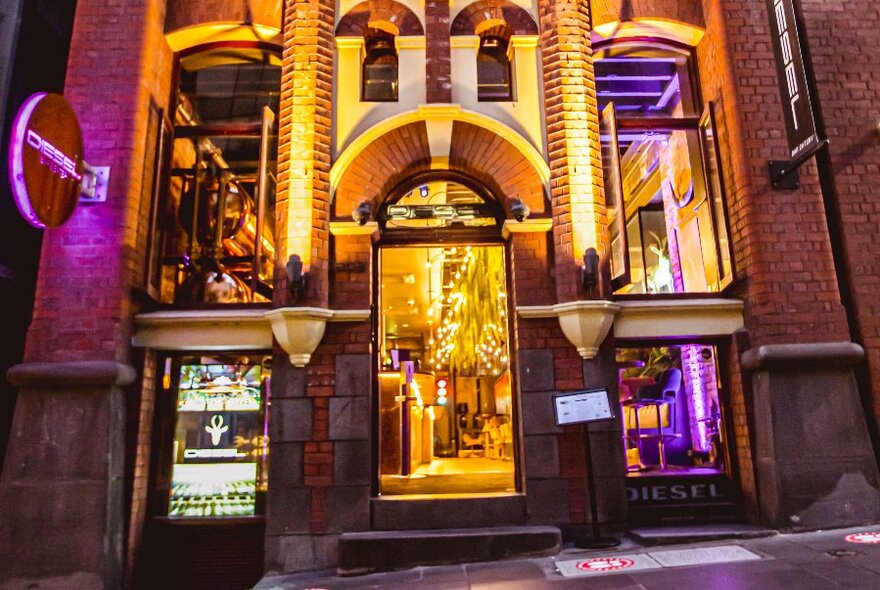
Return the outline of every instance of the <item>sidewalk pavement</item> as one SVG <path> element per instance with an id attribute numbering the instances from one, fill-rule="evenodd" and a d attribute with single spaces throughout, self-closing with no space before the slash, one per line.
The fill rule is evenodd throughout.
<path id="1" fill-rule="evenodd" d="M 612 550 L 584 551 L 566 546 L 558 556 L 449 566 L 420 567 L 409 570 L 352 577 L 337 577 L 333 571 L 301 573 L 264 578 L 256 588 L 260 590 L 428 589 L 433 590 L 562 590 L 570 589 L 668 590 L 773 590 L 777 589 L 822 590 L 837 588 L 880 589 L 880 524 L 861 527 L 794 534 L 781 534 L 759 539 L 742 539 L 658 546 L 643 546 L 630 539 L 624 539 L 620 547 Z M 857 536 L 858 542 L 846 541 L 846 537 L 866 532 L 877 534 Z"/>

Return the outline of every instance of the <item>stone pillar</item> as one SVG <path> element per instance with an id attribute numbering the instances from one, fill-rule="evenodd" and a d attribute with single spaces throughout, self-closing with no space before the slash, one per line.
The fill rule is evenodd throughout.
<path id="1" fill-rule="evenodd" d="M 742 358 L 743 370 L 750 371 L 754 398 L 756 459 L 760 512 L 769 525 L 782 529 L 794 530 L 845 527 L 880 520 L 880 480 L 852 367 L 864 357 L 861 346 L 848 342 L 810 344 L 766 345 L 747 351 Z"/>
<path id="2" fill-rule="evenodd" d="M 548 160 L 551 173 L 550 189 L 551 207 L 554 227 L 555 277 L 558 301 L 563 302 L 579 298 L 578 267 L 585 248 L 595 247 L 600 254 L 608 250 L 604 220 L 605 214 L 597 106 L 592 57 L 590 11 L 588 3 L 575 0 L 541 0 L 538 5 L 540 21 Z"/>
<path id="3" fill-rule="evenodd" d="M 613 420 L 589 424 L 591 450 L 592 454 L 599 519 L 602 523 L 621 523 L 626 522 L 628 507 L 626 496 L 626 461 L 623 442 L 622 418 Z M 583 361 L 584 381 L 584 389 L 608 389 L 614 404 L 618 398 L 618 371 L 615 359 L 615 347 L 613 337 L 608 337 L 600 347 L 596 356 L 592 359 Z M 615 411 L 620 412 L 619 406 Z"/>
<path id="4" fill-rule="evenodd" d="M 135 371 L 129 366 L 109 361 L 85 361 L 64 363 L 33 363 L 16 366 L 9 370 L 8 378 L 20 391 L 5 467 L 0 484 L 0 514 L 4 515 L 0 533 L 0 588 L 68 587 L 81 589 L 122 587 L 124 515 L 123 499 L 125 400 L 123 387 L 135 381 Z"/>

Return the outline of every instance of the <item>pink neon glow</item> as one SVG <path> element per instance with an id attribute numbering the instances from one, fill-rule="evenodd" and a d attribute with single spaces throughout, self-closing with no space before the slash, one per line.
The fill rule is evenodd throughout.
<path id="1" fill-rule="evenodd" d="M 36 213 L 31 206 L 30 199 L 24 179 L 23 153 L 26 140 L 26 130 L 32 114 L 40 100 L 45 97 L 47 93 L 37 93 L 28 98 L 19 111 L 14 122 L 9 155 L 9 170 L 15 204 L 26 221 L 36 228 L 44 229 L 45 225 L 39 219 Z"/>

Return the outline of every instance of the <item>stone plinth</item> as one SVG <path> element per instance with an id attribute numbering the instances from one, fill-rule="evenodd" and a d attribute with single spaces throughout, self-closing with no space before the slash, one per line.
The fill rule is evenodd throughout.
<path id="1" fill-rule="evenodd" d="M 122 587 L 123 520 L 123 472 L 125 448 L 125 399 L 122 387 L 135 381 L 135 372 L 130 366 L 108 361 L 59 363 L 34 363 L 15 366 L 8 373 L 9 380 L 20 389 L 0 489 L 0 588 L 73 587 L 82 589 Z"/>

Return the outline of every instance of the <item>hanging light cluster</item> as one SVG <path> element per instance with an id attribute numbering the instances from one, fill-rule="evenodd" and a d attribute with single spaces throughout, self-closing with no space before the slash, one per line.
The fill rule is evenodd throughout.
<path id="1" fill-rule="evenodd" d="M 431 368 L 437 371 L 451 370 L 450 363 L 451 358 L 457 368 L 465 373 L 499 376 L 508 366 L 507 343 L 506 294 L 503 287 L 503 255 L 500 249 L 479 248 L 476 252 L 468 245 L 464 249 L 455 247 L 445 250 L 442 256 L 443 271 L 443 291 L 436 306 L 440 321 L 435 333 L 429 340 Z M 433 304 L 428 312 L 429 317 L 434 317 L 435 312 Z"/>

